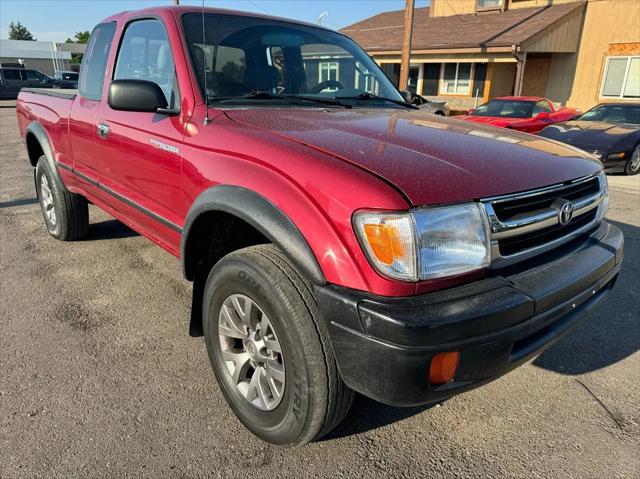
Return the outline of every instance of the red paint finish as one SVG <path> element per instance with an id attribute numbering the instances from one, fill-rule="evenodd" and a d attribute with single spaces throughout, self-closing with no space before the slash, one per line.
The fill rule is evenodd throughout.
<path id="1" fill-rule="evenodd" d="M 485 116 L 477 115 L 462 115 L 455 118 L 469 122 L 480 123 L 498 127 L 507 128 L 532 134 L 536 134 L 546 127 L 552 124 L 571 120 L 579 115 L 579 111 L 573 108 L 563 107 L 557 109 L 553 102 L 547 99 L 539 97 L 523 96 L 506 96 L 493 99 L 496 100 L 510 100 L 526 102 L 533 104 L 537 102 L 546 102 L 551 112 L 538 116 L 534 116 L 530 118 L 504 117 Z"/>
<path id="2" fill-rule="evenodd" d="M 30 121 L 38 121 L 45 127 L 58 162 L 71 167 L 112 191 L 112 195 L 63 168 L 59 169 L 67 188 L 83 195 L 175 255 L 179 255 L 180 230 L 195 199 L 208 188 L 218 185 L 238 185 L 256 192 L 278 207 L 296 226 L 307 241 L 328 282 L 381 295 L 402 297 L 476 279 L 482 272 L 458 278 L 417 283 L 398 282 L 381 276 L 370 266 L 356 238 L 351 222 L 353 213 L 359 209 L 406 210 L 411 207 L 461 202 L 545 186 L 597 172 L 602 165 L 572 148 L 531 136 L 473 123 L 394 108 L 274 108 L 230 107 L 209 109 L 210 124 L 204 125 L 205 109 L 182 40 L 177 15 L 198 8 L 173 7 L 121 13 L 107 20 L 118 24 L 106 72 L 102 99 L 92 104 L 78 96 L 73 101 L 23 91 L 19 96 L 17 112 L 22 136 Z M 172 46 L 180 95 L 181 114 L 174 116 L 112 110 L 107 103 L 107 94 L 124 25 L 133 19 L 150 16 L 158 17 L 165 25 Z M 111 127 L 107 141 L 94 132 L 99 122 Z M 158 141 L 176 148 L 172 152 L 156 147 Z M 121 200 L 123 196 L 148 212 Z"/>

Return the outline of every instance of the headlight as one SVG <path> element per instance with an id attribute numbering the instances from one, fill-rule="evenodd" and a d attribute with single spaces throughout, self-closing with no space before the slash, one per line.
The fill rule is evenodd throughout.
<path id="1" fill-rule="evenodd" d="M 478 203 L 470 203 L 461 205 L 419 209 L 406 213 L 391 214 L 368 212 L 355 213 L 354 224 L 357 235 L 371 263 L 380 273 L 393 278 L 412 281 L 431 279 L 460 274 L 487 267 L 490 263 L 489 227 L 486 215 Z"/>
<path id="2" fill-rule="evenodd" d="M 598 176 L 599 181 L 600 185 L 600 189 L 603 194 L 603 199 L 600 207 L 598 213 L 598 219 L 602 220 L 608 211 L 609 207 L 609 203 L 608 180 L 606 175 L 604 172 L 600 172 Z"/>

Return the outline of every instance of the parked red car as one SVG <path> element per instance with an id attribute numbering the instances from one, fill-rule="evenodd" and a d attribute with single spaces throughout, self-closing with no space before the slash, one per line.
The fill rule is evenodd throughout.
<path id="1" fill-rule="evenodd" d="M 89 236 L 89 203 L 109 213 L 181 259 L 185 278 L 193 282 L 190 334 L 204 337 L 212 367 L 226 399 L 243 424 L 262 439 L 283 446 L 300 445 L 326 434 L 346 416 L 356 391 L 387 404 L 409 406 L 439 401 L 489 382 L 532 358 L 570 331 L 598 305 L 614 285 L 623 257 L 623 233 L 604 219 L 608 203 L 607 181 L 599 161 L 580 150 L 516 132 L 469 124 L 422 112 L 406 102 L 373 60 L 346 35 L 317 26 L 238 12 L 189 7 L 164 7 L 122 13 L 109 18 L 94 28 L 83 59 L 78 90 L 23 88 L 17 102 L 17 114 L 46 228 L 53 237 L 67 241 Z M 327 68 L 326 53 L 340 52 L 339 76 Z M 132 320 L 143 330 L 158 319 L 144 314 Z M 69 262 L 80 252 L 70 249 Z"/>
<path id="2" fill-rule="evenodd" d="M 466 121 L 488 124 L 495 126 L 513 129 L 524 132 L 536 134 L 549 125 L 574 119 L 580 112 L 573 108 L 563 107 L 558 109 L 550 100 L 540 97 L 507 96 L 494 99 L 469 111 L 464 115 L 456 118 Z"/>

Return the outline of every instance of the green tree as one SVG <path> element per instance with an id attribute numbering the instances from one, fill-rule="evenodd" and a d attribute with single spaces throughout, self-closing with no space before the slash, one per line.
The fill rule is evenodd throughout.
<path id="1" fill-rule="evenodd" d="M 65 43 L 70 43 L 87 44 L 89 40 L 90 35 L 90 31 L 80 31 L 75 33 L 74 39 L 68 38 Z M 82 55 L 73 53 L 71 60 L 72 64 L 80 64 L 82 60 Z"/>
<path id="2" fill-rule="evenodd" d="M 11 22 L 9 26 L 9 33 L 8 38 L 12 40 L 23 40 L 34 41 L 36 40 L 28 29 L 24 26 L 19 22 Z"/>
<path id="3" fill-rule="evenodd" d="M 87 44 L 89 40 L 90 35 L 90 31 L 80 31 L 75 33 L 74 38 L 75 39 L 67 38 L 66 43 L 72 43 Z"/>

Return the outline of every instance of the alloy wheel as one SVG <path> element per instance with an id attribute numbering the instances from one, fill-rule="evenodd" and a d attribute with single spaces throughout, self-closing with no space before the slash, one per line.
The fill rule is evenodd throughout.
<path id="1" fill-rule="evenodd" d="M 282 400 L 285 386 L 285 366 L 281 346 L 269 319 L 262 309 L 248 296 L 241 294 L 233 294 L 225 299 L 220 310 L 218 325 L 218 331 L 225 371 L 243 397 L 256 408 L 266 411 L 274 410 Z"/>
<path id="2" fill-rule="evenodd" d="M 640 146 L 636 147 L 632 155 L 632 157 L 630 161 L 630 170 L 635 173 L 639 168 L 640 170 Z"/>
<path id="3" fill-rule="evenodd" d="M 57 221 L 56 214 L 55 206 L 50 186 L 46 175 L 42 174 L 40 182 L 41 192 L 41 200 L 43 209 L 48 220 L 52 226 L 55 226 Z"/>

